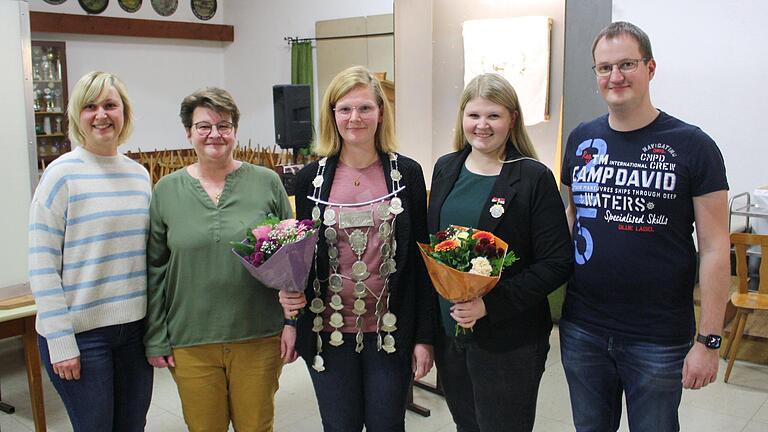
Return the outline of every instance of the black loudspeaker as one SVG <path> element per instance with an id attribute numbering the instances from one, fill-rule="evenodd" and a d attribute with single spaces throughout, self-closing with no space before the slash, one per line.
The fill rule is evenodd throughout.
<path id="1" fill-rule="evenodd" d="M 275 142 L 283 149 L 308 147 L 312 140 L 311 107 L 310 85 L 274 85 L 273 94 L 275 129 Z"/>

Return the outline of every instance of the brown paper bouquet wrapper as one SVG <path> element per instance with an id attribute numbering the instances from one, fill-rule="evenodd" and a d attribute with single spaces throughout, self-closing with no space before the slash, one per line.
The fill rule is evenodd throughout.
<path id="1" fill-rule="evenodd" d="M 429 275 L 436 290 L 442 297 L 451 302 L 456 303 L 468 301 L 485 295 L 497 284 L 500 278 L 500 274 L 496 276 L 486 276 L 462 272 L 439 262 L 430 256 L 432 249 L 429 244 L 418 243 L 419 249 L 426 265 Z M 495 236 L 495 244 L 506 252 L 508 248 L 507 243 Z"/>

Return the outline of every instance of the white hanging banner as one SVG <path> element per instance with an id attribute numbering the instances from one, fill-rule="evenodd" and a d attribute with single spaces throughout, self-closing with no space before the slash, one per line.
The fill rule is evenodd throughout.
<path id="1" fill-rule="evenodd" d="M 483 73 L 496 73 L 505 77 L 512 85 L 516 91 L 521 104 L 526 125 L 533 125 L 548 119 L 548 109 L 551 17 L 512 17 L 508 18 L 473 20 L 463 22 L 464 58 L 465 69 L 464 78 L 465 87 L 473 77 Z"/>

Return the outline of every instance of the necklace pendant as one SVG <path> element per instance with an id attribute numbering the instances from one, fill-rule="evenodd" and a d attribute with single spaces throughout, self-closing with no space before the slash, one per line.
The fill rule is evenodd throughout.
<path id="1" fill-rule="evenodd" d="M 359 187 L 360 185 L 360 179 L 358 178 L 354 180 L 353 184 L 355 187 Z"/>

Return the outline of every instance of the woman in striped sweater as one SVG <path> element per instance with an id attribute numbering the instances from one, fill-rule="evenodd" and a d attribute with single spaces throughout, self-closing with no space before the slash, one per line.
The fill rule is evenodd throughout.
<path id="1" fill-rule="evenodd" d="M 71 141 L 82 144 L 53 162 L 44 172 L 33 198 L 30 210 L 29 241 L 29 279 L 38 309 L 36 326 L 42 361 L 68 412 L 74 431 L 143 431 L 151 397 L 153 372 L 145 360 L 142 340 L 146 307 L 146 247 L 151 186 L 149 175 L 142 166 L 117 152 L 118 146 L 127 140 L 132 128 L 132 109 L 123 84 L 115 75 L 102 72 L 91 72 L 81 78 L 75 86 L 67 109 Z"/>

